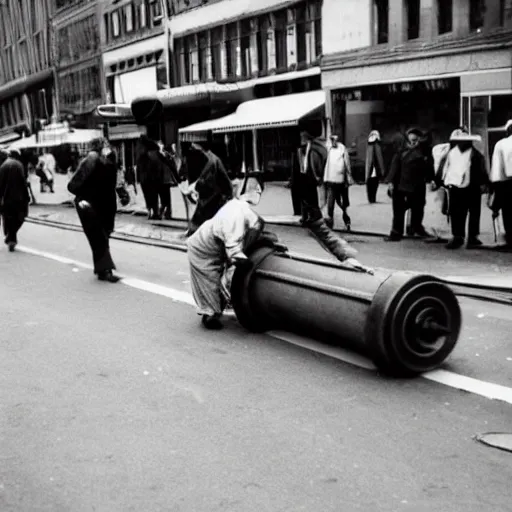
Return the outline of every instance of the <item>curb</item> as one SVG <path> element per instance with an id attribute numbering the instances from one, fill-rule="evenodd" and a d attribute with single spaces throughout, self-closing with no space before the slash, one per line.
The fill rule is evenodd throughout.
<path id="1" fill-rule="evenodd" d="M 512 287 L 496 286 L 491 286 L 476 282 L 456 280 L 440 276 L 434 276 L 453 288 L 456 295 L 481 300 L 508 305 L 512 305 Z M 147 237 L 119 232 L 114 231 L 110 238 L 114 239 L 137 244 L 187 252 L 187 248 L 186 243 L 173 242 L 155 239 Z M 83 231 L 80 225 L 54 221 L 28 216 L 26 221 L 36 224 L 43 225 L 65 230 L 79 232 Z M 160 225 L 156 222 L 154 225 L 170 228 L 172 227 L 166 224 Z"/>

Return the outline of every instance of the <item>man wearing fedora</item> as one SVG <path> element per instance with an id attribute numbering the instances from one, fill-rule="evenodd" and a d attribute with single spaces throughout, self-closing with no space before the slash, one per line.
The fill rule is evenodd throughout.
<path id="1" fill-rule="evenodd" d="M 463 245 L 466 239 L 466 222 L 469 213 L 467 248 L 473 248 L 483 245 L 478 237 L 480 233 L 481 196 L 488 188 L 489 180 L 486 169 L 484 155 L 473 146 L 474 142 L 480 140 L 479 136 L 470 135 L 462 129 L 455 129 L 450 136 L 451 148 L 441 163 L 436 176 L 436 185 L 443 185 L 448 191 L 449 204 L 448 213 L 451 220 L 452 238 L 445 247 L 449 249 L 458 249 Z"/>
<path id="2" fill-rule="evenodd" d="M 494 200 L 491 206 L 496 217 L 501 211 L 505 233 L 505 239 L 506 245 L 502 247 L 506 250 L 512 250 L 512 119 L 506 123 L 505 127 L 506 137 L 497 142 L 493 152 L 490 176 L 491 186 L 494 193 Z"/>

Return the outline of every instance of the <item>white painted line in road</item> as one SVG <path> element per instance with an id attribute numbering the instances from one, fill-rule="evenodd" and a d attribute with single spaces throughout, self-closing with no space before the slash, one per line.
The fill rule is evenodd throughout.
<path id="1" fill-rule="evenodd" d="M 436 370 L 422 374 L 422 378 L 447 386 L 491 399 L 500 400 L 512 404 L 512 388 L 468 377 L 444 370 Z M 341 348 L 324 345 L 311 339 L 302 337 L 296 334 L 280 331 L 271 331 L 266 333 L 272 337 L 333 358 L 358 367 L 369 370 L 376 370 L 375 365 L 369 360 L 357 354 Z M 121 283 L 139 290 L 167 297 L 177 302 L 195 306 L 192 295 L 188 292 L 177 290 L 135 278 L 126 277 L 119 274 L 122 278 Z M 54 254 L 22 246 L 18 246 L 19 251 L 77 267 L 88 269 L 93 269 L 91 265 Z"/>
<path id="2" fill-rule="evenodd" d="M 504 386 L 479 380 L 477 379 L 461 375 L 448 371 L 439 369 L 423 374 L 423 378 L 454 388 L 482 396 L 487 398 L 499 400 L 512 404 L 512 389 Z"/>

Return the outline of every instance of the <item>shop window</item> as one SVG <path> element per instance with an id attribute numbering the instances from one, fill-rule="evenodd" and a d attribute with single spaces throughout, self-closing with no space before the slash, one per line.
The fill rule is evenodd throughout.
<path id="1" fill-rule="evenodd" d="M 197 37 L 195 34 L 187 37 L 187 42 L 189 58 L 189 83 L 194 83 L 199 81 L 199 63 L 198 50 Z"/>
<path id="2" fill-rule="evenodd" d="M 112 12 L 111 16 L 112 24 L 112 36 L 115 38 L 120 36 L 120 20 L 119 11 L 117 10 L 113 12 Z"/>
<path id="3" fill-rule="evenodd" d="M 239 64 L 240 58 L 240 43 L 238 25 L 237 23 L 232 23 L 227 26 L 226 51 L 227 71 L 226 73 L 227 77 L 237 77 L 240 73 L 240 68 Z"/>
<path id="4" fill-rule="evenodd" d="M 420 0 L 407 0 L 406 3 L 407 34 L 407 38 L 410 40 L 419 38 L 420 28 Z"/>
<path id="5" fill-rule="evenodd" d="M 198 57 L 199 61 L 198 63 L 199 67 L 199 78 L 201 82 L 206 82 L 212 79 L 211 49 L 210 44 L 210 35 L 208 31 L 198 34 L 199 53 Z"/>
<path id="6" fill-rule="evenodd" d="M 125 11 L 124 10 L 125 18 L 125 26 L 126 32 L 130 32 L 133 31 L 134 27 L 133 12 L 133 4 L 129 4 L 124 7 Z"/>
<path id="7" fill-rule="evenodd" d="M 437 19 L 438 33 L 441 34 L 452 32 L 453 28 L 453 0 L 437 0 Z"/>
<path id="8" fill-rule="evenodd" d="M 469 0 L 469 23 L 471 31 L 479 31 L 483 28 L 484 24 L 485 12 L 485 0 Z"/>
<path id="9" fill-rule="evenodd" d="M 257 35 L 257 48 L 258 68 L 261 74 L 268 72 L 268 59 L 267 36 L 270 24 L 269 23 L 268 16 L 261 16 L 258 21 L 259 21 L 258 25 L 259 29 Z"/>
<path id="10" fill-rule="evenodd" d="M 282 71 L 287 69 L 287 11 L 279 11 L 273 15 L 274 21 L 275 52 L 276 58 L 276 65 L 277 69 Z"/>
<path id="11" fill-rule="evenodd" d="M 226 57 L 224 41 L 224 31 L 223 27 L 216 27 L 211 32 L 211 44 L 213 75 L 216 81 L 224 79 L 226 71 Z"/>
<path id="12" fill-rule="evenodd" d="M 373 12 L 374 34 L 373 39 L 376 44 L 384 44 L 388 42 L 389 32 L 389 0 L 373 0 Z"/>
<path id="13" fill-rule="evenodd" d="M 250 77 L 252 72 L 251 67 L 251 27 L 250 20 L 243 20 L 240 25 L 241 35 L 241 39 L 240 43 L 241 47 L 241 55 L 242 63 L 241 61 L 242 73 L 242 77 Z"/>

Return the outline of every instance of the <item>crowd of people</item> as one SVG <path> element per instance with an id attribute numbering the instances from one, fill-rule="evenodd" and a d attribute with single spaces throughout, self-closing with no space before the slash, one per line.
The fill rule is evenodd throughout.
<path id="1" fill-rule="evenodd" d="M 265 221 L 250 207 L 258 204 L 264 187 L 260 172 L 248 172 L 234 181 L 214 151 L 211 134 L 201 141 L 183 144 L 181 156 L 173 146 L 167 152 L 160 143 L 141 136 L 137 161 L 137 173 L 151 219 L 171 217 L 170 187 L 176 185 L 195 208 L 186 233 L 193 296 L 204 326 L 209 329 L 222 329 L 221 317 L 229 302 L 229 283 L 235 267 L 249 265 L 251 247 L 262 237 L 270 238 L 277 246 L 277 238 L 265 231 Z M 388 193 L 392 199 L 393 217 L 391 231 L 386 240 L 392 242 L 400 241 L 404 235 L 406 212 L 411 211 L 407 232 L 422 238 L 429 236 L 423 224 L 427 187 L 444 191 L 443 211 L 449 217 L 453 236 L 446 246 L 453 250 L 466 243 L 469 248 L 481 245 L 480 235 L 481 195 L 489 192 L 489 205 L 495 217 L 502 211 L 507 247 L 512 247 L 512 119 L 506 125 L 506 137 L 495 146 L 489 173 L 484 157 L 474 144 L 477 139 L 462 127 L 453 131 L 448 143 L 433 150 L 424 134 L 413 128 L 406 133 L 406 144 L 395 153 L 387 172 L 382 152 L 379 132 L 373 131 L 369 134 L 365 166 L 365 176 L 368 201 L 375 204 L 378 185 L 382 181 L 388 184 Z M 294 156 L 291 185 L 294 209 L 301 217 L 301 222 L 316 238 L 320 244 L 348 268 L 363 272 L 374 273 L 355 259 L 356 251 L 332 229 L 335 203 L 341 207 L 346 228 L 350 230 L 349 189 L 353 182 L 349 152 L 335 135 L 323 140 L 317 123 L 302 123 L 300 127 L 301 143 Z M 120 165 L 115 151 L 104 138 L 92 142 L 91 150 L 77 165 L 68 184 L 80 221 L 91 248 L 95 273 L 101 281 L 118 282 L 109 242 L 114 226 L 118 197 L 125 206 L 130 200 L 123 182 L 119 180 Z M 13 252 L 17 243 L 17 234 L 27 216 L 31 195 L 28 178 L 29 166 L 41 169 L 41 187 L 53 191 L 53 161 L 46 155 L 25 163 L 19 152 L 14 150 L 9 153 L 0 151 L 0 210 L 7 246 Z M 466 222 L 469 215 L 469 223 L 466 237 Z"/>

